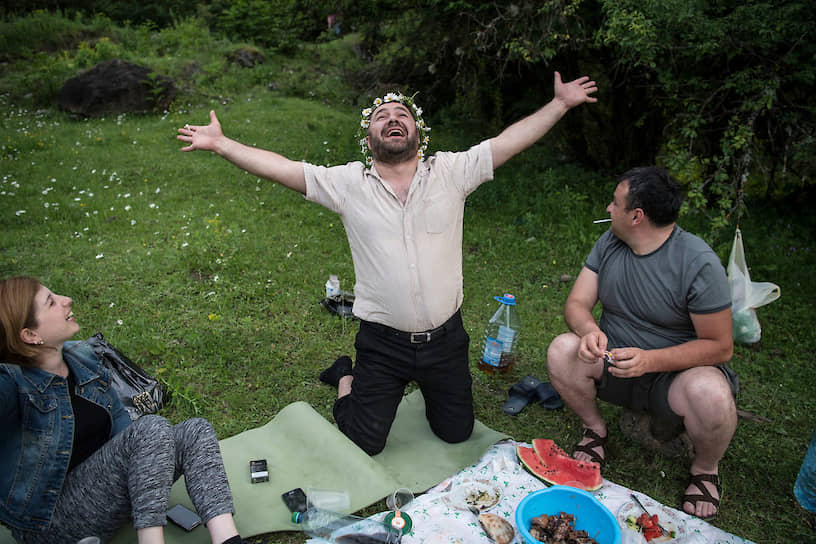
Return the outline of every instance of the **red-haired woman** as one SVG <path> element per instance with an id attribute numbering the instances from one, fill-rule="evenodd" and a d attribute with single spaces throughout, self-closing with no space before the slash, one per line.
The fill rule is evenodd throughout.
<path id="1" fill-rule="evenodd" d="M 16 541 L 29 544 L 74 543 L 86 536 L 96 536 L 106 541 L 131 518 L 140 544 L 162 543 L 171 484 L 183 473 L 188 492 L 214 543 L 242 543 L 233 520 L 233 503 L 215 432 L 206 420 L 195 418 L 173 426 L 163 417 L 148 414 L 132 422 L 111 385 L 111 376 L 85 342 L 68 342 L 79 330 L 69 297 L 54 294 L 33 277 L 17 277 L 0 280 L 0 437 L 0 522 L 9 527 Z"/>

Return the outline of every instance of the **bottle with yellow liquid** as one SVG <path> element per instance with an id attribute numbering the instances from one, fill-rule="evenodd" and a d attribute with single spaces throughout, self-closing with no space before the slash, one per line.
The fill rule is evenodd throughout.
<path id="1" fill-rule="evenodd" d="M 508 293 L 501 297 L 494 297 L 500 304 L 488 322 L 484 332 L 482 354 L 478 365 L 480 369 L 489 374 L 502 374 L 511 371 L 517 357 L 517 351 L 518 339 L 521 327 L 514 295 Z"/>

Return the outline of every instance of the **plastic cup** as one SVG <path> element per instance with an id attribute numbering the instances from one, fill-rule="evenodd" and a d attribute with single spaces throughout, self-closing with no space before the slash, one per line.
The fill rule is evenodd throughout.
<path id="1" fill-rule="evenodd" d="M 386 505 L 389 510 L 393 510 L 395 511 L 404 509 L 408 504 L 414 500 L 414 496 L 410 489 L 404 488 L 399 488 L 386 498 Z"/>

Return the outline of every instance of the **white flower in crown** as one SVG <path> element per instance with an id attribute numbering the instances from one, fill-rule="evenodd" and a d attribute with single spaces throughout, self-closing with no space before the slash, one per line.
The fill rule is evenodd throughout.
<path id="1" fill-rule="evenodd" d="M 420 145 L 417 154 L 418 160 L 424 160 L 427 149 L 430 139 L 427 133 L 432 129 L 426 126 L 423 117 L 422 119 L 423 110 L 414 103 L 414 96 L 406 96 L 401 93 L 394 92 L 390 92 L 381 97 L 375 98 L 371 107 L 364 108 L 361 113 L 360 127 L 358 129 L 358 137 L 361 148 L 361 152 L 365 158 L 365 164 L 369 167 L 373 165 L 373 157 L 371 156 L 366 137 L 368 129 L 370 125 L 370 118 L 374 111 L 380 106 L 385 103 L 398 102 L 408 107 L 414 117 L 416 126 L 419 132 L 424 132 L 426 135 L 420 139 Z"/>

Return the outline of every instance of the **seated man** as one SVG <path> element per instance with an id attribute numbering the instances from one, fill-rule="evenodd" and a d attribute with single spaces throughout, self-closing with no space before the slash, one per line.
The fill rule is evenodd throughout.
<path id="1" fill-rule="evenodd" d="M 551 381 L 569 407 L 582 419 L 584 430 L 573 457 L 605 463 L 607 428 L 594 398 L 637 410 L 647 411 L 655 417 L 684 427 L 696 451 L 690 469 L 691 477 L 680 508 L 701 518 L 710 518 L 718 512 L 720 492 L 718 465 L 732 438 L 737 424 L 735 397 L 738 387 L 737 376 L 725 364 L 733 354 L 730 290 L 726 273 L 717 255 L 704 241 L 675 225 L 682 200 L 681 188 L 661 168 L 645 167 L 630 170 L 620 177 L 612 201 L 607 208 L 611 218 L 611 228 L 597 240 L 567 299 L 564 312 L 570 332 L 557 336 L 548 348 L 548 370 Z M 591 311 L 599 300 L 603 306 L 600 322 L 596 323 Z"/>

